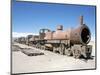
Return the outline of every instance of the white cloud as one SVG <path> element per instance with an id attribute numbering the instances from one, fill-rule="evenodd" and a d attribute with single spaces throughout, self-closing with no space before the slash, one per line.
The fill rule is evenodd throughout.
<path id="1" fill-rule="evenodd" d="M 26 37 L 28 35 L 39 35 L 36 33 L 26 33 L 28 32 L 24 33 L 14 32 L 12 32 L 12 37 Z"/>

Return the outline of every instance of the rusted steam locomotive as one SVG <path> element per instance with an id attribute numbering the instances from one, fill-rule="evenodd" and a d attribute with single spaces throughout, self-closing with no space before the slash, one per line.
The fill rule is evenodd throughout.
<path id="1" fill-rule="evenodd" d="M 49 29 L 40 29 L 39 34 L 37 37 L 36 35 L 32 36 L 31 35 L 29 36 L 27 36 L 26 43 L 29 45 L 30 44 L 35 47 L 37 48 L 50 49 L 54 52 L 58 52 L 63 55 L 63 54 L 65 55 L 72 56 L 76 58 L 80 58 L 78 57 L 83 56 L 86 58 L 89 58 L 91 55 L 92 49 L 92 45 L 88 45 L 88 42 L 89 44 L 91 38 L 91 34 L 89 29 L 87 25 L 83 23 L 83 16 L 81 16 L 80 19 L 80 26 L 79 24 L 78 28 L 74 29 L 69 29 L 65 31 L 63 31 L 63 27 L 62 25 L 58 25 L 57 28 L 57 30 L 56 31 L 52 31 Z M 31 38 L 29 40 L 28 38 L 31 36 Z"/>

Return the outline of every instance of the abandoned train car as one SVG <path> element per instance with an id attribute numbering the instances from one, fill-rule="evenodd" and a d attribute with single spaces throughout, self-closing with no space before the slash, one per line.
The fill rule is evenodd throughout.
<path id="1" fill-rule="evenodd" d="M 27 39 L 26 42 L 28 46 L 30 44 L 37 48 L 48 49 L 48 48 L 52 50 L 54 52 L 58 52 L 63 55 L 73 56 L 75 58 L 79 58 L 81 56 L 85 56 L 83 57 L 87 58 L 91 57 L 92 47 L 92 45 L 88 45 L 89 41 L 90 43 L 91 37 L 91 33 L 87 25 L 83 23 L 83 16 L 81 16 L 79 20 L 80 20 L 80 24 L 77 28 L 73 29 L 69 29 L 65 31 L 63 31 L 63 27 L 62 25 L 58 25 L 56 31 L 52 31 L 49 29 L 40 29 L 38 37 L 37 35 L 33 35 L 33 36 L 31 35 L 27 37 L 28 41 Z"/>

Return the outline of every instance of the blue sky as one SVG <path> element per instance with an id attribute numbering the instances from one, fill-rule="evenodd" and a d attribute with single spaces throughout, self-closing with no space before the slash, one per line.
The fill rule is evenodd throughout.
<path id="1" fill-rule="evenodd" d="M 55 4 L 41 3 L 36 3 L 32 2 L 34 3 L 28 2 L 17 2 L 13 1 L 12 4 L 12 31 L 14 32 L 23 33 L 27 32 L 28 33 L 38 33 L 39 31 L 39 29 L 44 28 L 48 28 L 52 30 L 56 30 L 56 26 L 58 25 L 62 25 L 64 26 L 64 30 L 68 29 L 69 28 L 76 28 L 79 24 L 79 16 L 82 15 L 84 16 L 84 23 L 88 26 L 89 26 L 91 33 L 92 31 L 92 36 L 95 36 L 95 6 L 85 6 L 87 5 L 83 6 L 77 5 L 59 4 Z"/>

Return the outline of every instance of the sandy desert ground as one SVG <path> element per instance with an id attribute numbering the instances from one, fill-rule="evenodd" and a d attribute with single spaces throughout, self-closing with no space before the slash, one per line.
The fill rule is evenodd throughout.
<path id="1" fill-rule="evenodd" d="M 94 56 L 94 58 L 92 59 L 87 60 L 83 59 L 76 59 L 72 57 L 69 57 L 65 55 L 62 55 L 51 52 L 50 51 L 42 50 L 37 49 L 37 50 L 43 52 L 44 54 L 45 55 L 33 56 L 28 56 L 23 53 L 20 51 L 12 51 L 12 73 L 22 73 L 37 72 L 52 71 L 68 70 L 72 70 L 85 69 L 94 69 L 95 67 L 95 46 L 94 42 L 90 42 L 91 45 L 93 45 L 93 49 L 92 56 Z M 31 48 L 36 50 L 36 49 L 36 48 L 20 44 L 16 43 L 15 45 L 17 45 L 21 47 L 22 48 Z"/>

